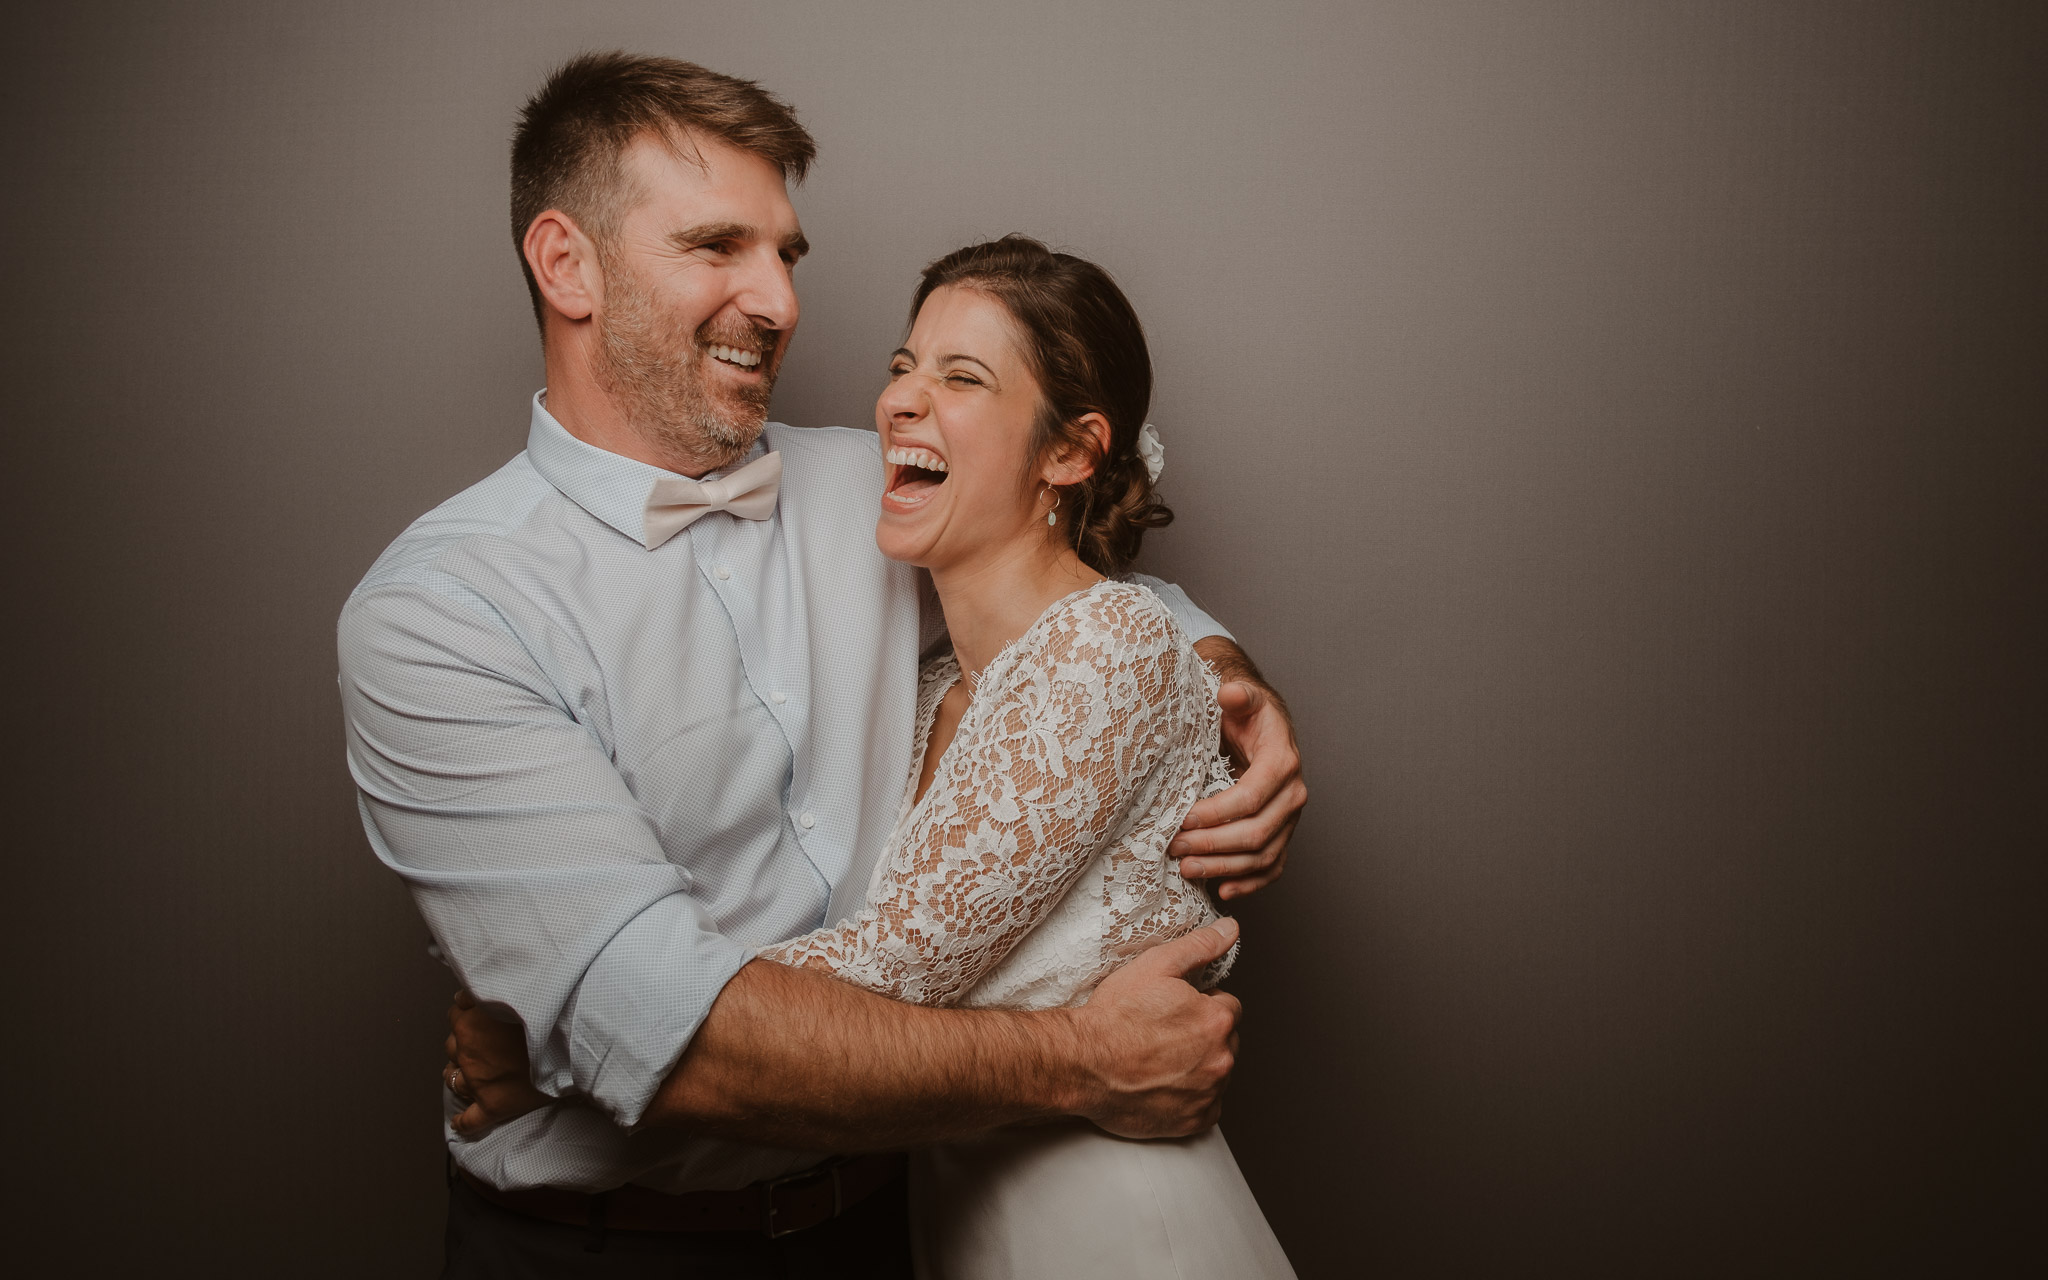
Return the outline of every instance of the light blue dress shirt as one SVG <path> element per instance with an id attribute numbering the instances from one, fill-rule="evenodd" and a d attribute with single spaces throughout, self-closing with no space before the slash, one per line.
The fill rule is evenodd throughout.
<path id="1" fill-rule="evenodd" d="M 918 658 L 936 618 L 917 571 L 881 556 L 873 537 L 884 473 L 875 434 L 769 424 L 751 456 L 778 449 L 784 472 L 775 515 L 758 522 L 715 511 L 650 551 L 642 536 L 648 490 L 669 473 L 577 441 L 547 411 L 536 394 L 526 452 L 415 523 L 382 555 L 343 608 L 338 640 L 349 759 L 366 831 L 377 856 L 405 879 L 442 950 L 466 987 L 523 1019 L 536 1083 L 589 1105 L 546 1108 L 451 1148 L 462 1166 L 499 1186 L 604 1189 L 629 1180 L 667 1191 L 736 1186 L 804 1166 L 818 1157 L 655 1131 L 630 1133 L 724 985 L 758 948 L 845 917 L 858 907 L 895 814 L 910 760 Z M 1224 633 L 1174 588 L 1153 582 L 1192 636 Z"/>

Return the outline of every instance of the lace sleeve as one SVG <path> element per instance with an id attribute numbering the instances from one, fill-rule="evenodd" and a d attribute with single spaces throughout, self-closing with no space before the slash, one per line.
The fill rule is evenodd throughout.
<path id="1" fill-rule="evenodd" d="M 1164 610 L 1133 588 L 1082 596 L 1082 604 L 1048 616 L 1009 653 L 992 663 L 981 694 L 990 705 L 970 710 L 929 787 L 885 857 L 867 906 L 844 925 L 815 932 L 762 951 L 763 958 L 824 970 L 890 997 L 926 1005 L 948 1005 L 965 993 L 1053 909 L 1096 853 L 1122 830 L 1134 792 L 1166 749 L 1179 700 L 1172 693 L 1186 651 L 1176 648 Z"/>

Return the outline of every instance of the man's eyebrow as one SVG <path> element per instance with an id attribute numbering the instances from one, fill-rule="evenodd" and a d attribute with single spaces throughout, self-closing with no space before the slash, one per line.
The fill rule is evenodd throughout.
<path id="1" fill-rule="evenodd" d="M 757 237 L 756 229 L 749 225 L 735 222 L 713 222 L 698 225 L 672 232 L 668 237 L 671 242 L 683 248 L 723 239 L 752 239 Z"/>
<path id="2" fill-rule="evenodd" d="M 667 239 L 681 249 L 721 240 L 755 240 L 760 238 L 760 230 L 749 224 L 734 222 L 713 222 L 698 225 L 672 232 Z M 809 252 L 810 244 L 799 229 L 783 236 L 779 242 L 782 249 L 800 258 Z"/>

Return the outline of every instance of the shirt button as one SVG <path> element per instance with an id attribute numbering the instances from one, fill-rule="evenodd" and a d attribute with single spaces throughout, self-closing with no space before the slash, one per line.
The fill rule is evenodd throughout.
<path id="1" fill-rule="evenodd" d="M 785 694 L 779 691 L 775 691 L 770 694 L 770 701 L 778 706 L 786 703 L 787 699 Z"/>
<path id="2" fill-rule="evenodd" d="M 806 811 L 799 815 L 798 822 L 803 829 L 808 830 L 812 829 L 815 825 L 815 818 L 813 813 Z"/>
<path id="3" fill-rule="evenodd" d="M 720 566 L 715 571 L 715 576 L 721 581 L 726 581 L 730 579 L 731 575 L 731 571 L 729 568 Z"/>

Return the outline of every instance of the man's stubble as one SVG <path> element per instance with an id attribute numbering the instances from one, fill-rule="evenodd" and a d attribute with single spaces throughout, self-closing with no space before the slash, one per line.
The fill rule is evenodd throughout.
<path id="1" fill-rule="evenodd" d="M 689 471 L 718 470 L 744 457 L 762 432 L 779 362 L 774 333 L 748 324 L 691 326 L 673 315 L 622 261 L 604 261 L 605 306 L 597 318 L 594 370 L 599 384 L 633 426 Z M 706 387 L 703 372 L 711 345 L 725 345 L 761 353 L 763 374 L 757 385 L 715 393 Z"/>

